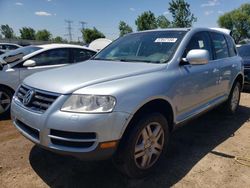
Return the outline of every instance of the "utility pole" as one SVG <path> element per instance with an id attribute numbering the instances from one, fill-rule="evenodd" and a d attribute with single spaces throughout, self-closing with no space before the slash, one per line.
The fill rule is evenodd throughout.
<path id="1" fill-rule="evenodd" d="M 81 24 L 81 30 L 84 30 L 87 23 L 87 22 L 82 21 L 78 22 Z"/>
<path id="2" fill-rule="evenodd" d="M 65 21 L 67 25 L 67 27 L 66 28 L 68 33 L 64 35 L 67 36 L 69 37 L 69 42 L 73 41 L 72 40 L 72 25 L 73 21 L 69 20 L 65 20 Z"/>
<path id="3" fill-rule="evenodd" d="M 81 30 L 82 31 L 87 27 L 85 27 L 87 23 L 88 22 L 82 21 L 79 22 L 81 26 L 80 31 L 82 34 Z M 80 42 L 79 38 L 82 38 L 83 39 L 83 43 L 84 41 L 83 37 L 78 37 L 78 39 Z"/>

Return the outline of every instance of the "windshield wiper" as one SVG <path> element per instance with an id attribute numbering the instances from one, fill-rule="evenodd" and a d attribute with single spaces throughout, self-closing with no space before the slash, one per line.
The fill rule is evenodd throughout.
<path id="1" fill-rule="evenodd" d="M 102 60 L 102 61 L 117 61 L 116 59 L 94 58 L 90 60 Z M 119 60 L 118 60 L 119 61 Z"/>
<path id="2" fill-rule="evenodd" d="M 159 63 L 159 61 L 143 60 L 139 60 L 131 59 L 119 59 L 116 61 L 127 62 L 136 62 L 149 63 Z"/>

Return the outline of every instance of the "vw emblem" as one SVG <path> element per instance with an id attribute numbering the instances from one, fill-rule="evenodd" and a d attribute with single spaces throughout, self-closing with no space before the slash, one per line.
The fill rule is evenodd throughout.
<path id="1" fill-rule="evenodd" d="M 32 100 L 33 96 L 34 96 L 35 92 L 34 90 L 31 90 L 27 91 L 27 92 L 24 97 L 23 100 L 23 104 L 26 106 L 28 106 Z"/>

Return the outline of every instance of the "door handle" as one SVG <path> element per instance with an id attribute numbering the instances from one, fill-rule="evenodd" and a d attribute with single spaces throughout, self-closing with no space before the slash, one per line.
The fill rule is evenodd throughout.
<path id="1" fill-rule="evenodd" d="M 213 73 L 215 73 L 219 72 L 219 69 L 215 68 L 213 69 Z"/>
<path id="2" fill-rule="evenodd" d="M 237 64 L 233 64 L 232 66 L 233 68 L 237 67 Z"/>

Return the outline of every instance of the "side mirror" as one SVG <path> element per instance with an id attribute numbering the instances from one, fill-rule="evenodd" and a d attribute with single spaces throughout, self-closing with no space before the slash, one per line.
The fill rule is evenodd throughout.
<path id="1" fill-rule="evenodd" d="M 23 64 L 24 67 L 32 67 L 36 66 L 36 61 L 32 60 L 26 60 Z"/>
<path id="2" fill-rule="evenodd" d="M 194 65 L 203 65 L 208 63 L 209 59 L 209 54 L 208 50 L 198 49 L 194 50 L 189 51 L 186 57 L 186 60 L 189 64 Z"/>

